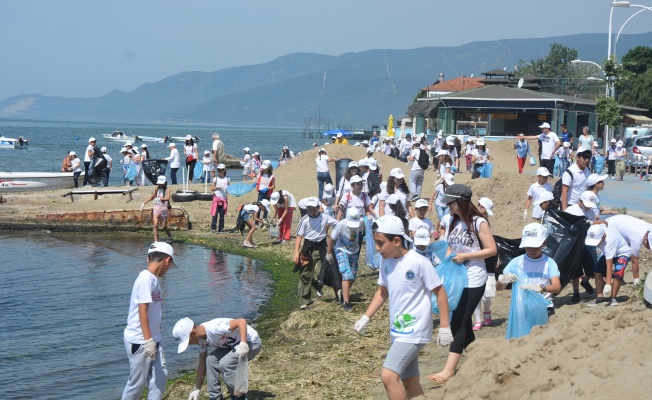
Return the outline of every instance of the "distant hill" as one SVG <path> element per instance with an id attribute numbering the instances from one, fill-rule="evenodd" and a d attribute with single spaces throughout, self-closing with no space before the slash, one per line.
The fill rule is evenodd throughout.
<path id="1" fill-rule="evenodd" d="M 306 53 L 297 53 L 283 56 L 264 64 L 228 68 L 213 72 L 183 72 L 153 83 L 147 83 L 130 92 L 114 91 L 98 98 L 73 98 L 49 97 L 32 94 L 16 96 L 0 101 L 0 117 L 108 121 L 183 121 L 257 125 L 299 125 L 305 116 L 334 117 L 336 123 L 367 124 L 384 122 L 389 114 L 402 115 L 420 89 L 434 82 L 442 72 L 447 80 L 462 75 L 480 77 L 481 72 L 496 68 L 512 70 L 519 60 L 535 60 L 544 56 L 553 42 L 578 50 L 582 59 L 602 62 L 606 57 L 607 34 L 582 34 L 556 37 L 475 42 L 455 47 L 428 47 L 406 50 L 372 50 L 335 56 Z M 617 47 L 622 55 L 635 46 L 652 43 L 652 32 L 643 34 L 621 36 Z"/>

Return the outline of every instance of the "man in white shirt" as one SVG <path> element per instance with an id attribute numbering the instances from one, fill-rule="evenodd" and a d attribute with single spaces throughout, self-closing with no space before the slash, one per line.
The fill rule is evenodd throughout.
<path id="1" fill-rule="evenodd" d="M 587 190 L 588 186 L 587 180 L 590 173 L 588 168 L 592 155 L 592 150 L 581 147 L 579 147 L 576 156 L 576 162 L 568 168 L 568 170 L 563 172 L 562 177 L 561 200 L 561 206 L 564 212 L 569 205 L 577 204 L 582 193 Z"/>
<path id="2" fill-rule="evenodd" d="M 625 162 L 627 150 L 623 146 L 623 142 L 619 140 L 616 144 L 615 154 L 616 158 L 616 181 L 622 181 L 623 179 L 626 168 Z"/>
<path id="3" fill-rule="evenodd" d="M 177 172 L 180 166 L 180 156 L 175 143 L 169 143 L 168 148 L 170 148 L 170 156 L 164 159 L 169 162 L 171 183 L 173 185 L 177 185 Z"/>
<path id="4" fill-rule="evenodd" d="M 96 145 L 96 139 L 92 136 L 89 140 L 89 144 L 84 154 L 84 166 L 85 174 L 83 184 L 83 186 L 87 186 L 89 183 L 90 171 L 89 171 L 93 156 L 95 156 L 95 152 L 94 149 Z"/>
<path id="5" fill-rule="evenodd" d="M 213 133 L 212 153 L 213 161 L 212 172 L 213 178 L 215 177 L 217 164 L 224 163 L 225 159 L 225 150 L 223 142 L 220 139 L 220 135 L 217 133 Z M 176 182 L 173 182 L 174 185 Z"/>
<path id="6" fill-rule="evenodd" d="M 408 157 L 408 162 L 412 162 L 409 180 L 409 185 L 410 191 L 412 195 L 411 202 L 421 197 L 420 195 L 424 178 L 424 169 L 419 165 L 418 160 L 421 152 L 424 151 L 419 148 L 420 144 L 414 141 L 410 155 Z"/>
<path id="7" fill-rule="evenodd" d="M 550 171 L 554 170 L 555 153 L 561 145 L 561 142 L 555 132 L 550 131 L 551 126 L 546 122 L 539 126 L 542 130 L 542 134 L 536 135 L 522 136 L 528 140 L 540 140 L 542 148 L 541 155 L 541 166 L 545 167 Z"/>

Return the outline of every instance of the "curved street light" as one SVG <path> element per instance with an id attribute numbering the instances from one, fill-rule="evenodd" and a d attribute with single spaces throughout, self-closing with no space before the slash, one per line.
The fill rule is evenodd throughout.
<path id="1" fill-rule="evenodd" d="M 652 11 L 652 9 L 641 9 L 632 15 L 625 21 L 619 30 L 616 36 L 613 46 L 613 54 L 615 59 L 617 54 L 616 48 L 617 50 L 617 44 L 621 33 L 623 29 L 631 19 L 635 18 L 634 17 L 642 12 L 647 11 Z"/>

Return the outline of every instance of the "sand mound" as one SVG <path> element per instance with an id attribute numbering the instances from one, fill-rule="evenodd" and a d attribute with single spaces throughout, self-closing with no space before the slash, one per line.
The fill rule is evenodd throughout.
<path id="1" fill-rule="evenodd" d="M 652 343 L 648 339 L 652 333 L 652 320 L 648 311 L 639 311 L 624 309 L 609 312 L 599 318 L 594 315 L 585 315 L 571 320 L 555 317 L 547 326 L 534 328 L 532 334 L 517 340 L 480 339 L 470 346 L 463 366 L 455 377 L 446 384 L 443 399 L 495 398 L 516 399 L 569 398 L 619 398 L 624 392 L 629 399 L 649 398 L 652 391 L 652 383 L 639 372 L 652 369 Z M 429 399 L 442 398 L 441 393 L 425 396 Z"/>

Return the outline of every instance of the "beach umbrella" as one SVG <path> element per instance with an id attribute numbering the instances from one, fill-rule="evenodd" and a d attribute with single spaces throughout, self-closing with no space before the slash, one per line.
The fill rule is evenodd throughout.
<path id="1" fill-rule="evenodd" d="M 333 129 L 328 131 L 327 131 L 322 134 L 324 136 L 335 136 L 339 133 L 341 133 L 343 137 L 351 137 L 354 135 L 350 132 L 345 130 L 339 129 Z"/>

